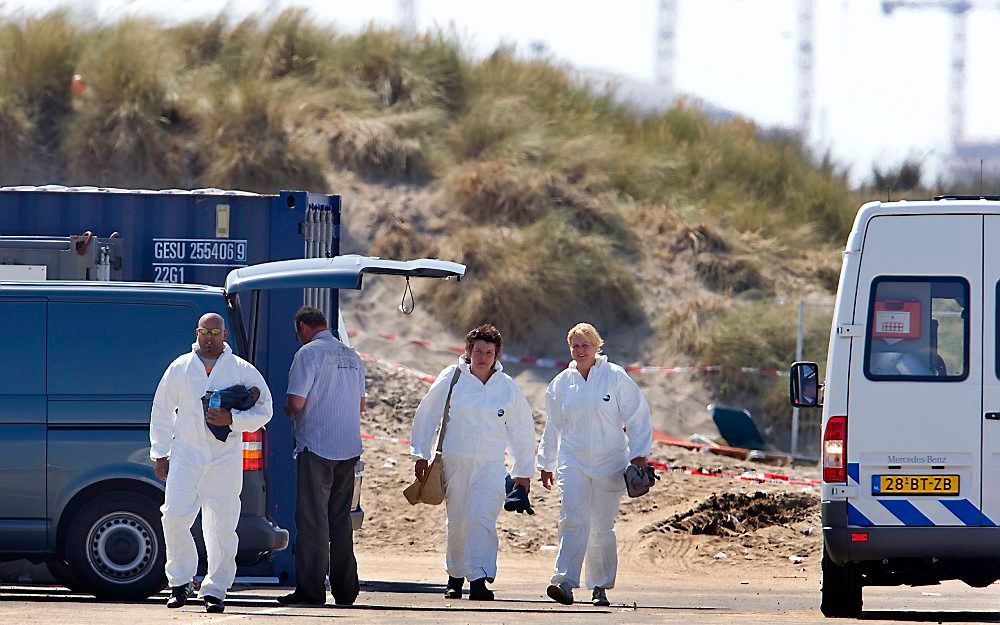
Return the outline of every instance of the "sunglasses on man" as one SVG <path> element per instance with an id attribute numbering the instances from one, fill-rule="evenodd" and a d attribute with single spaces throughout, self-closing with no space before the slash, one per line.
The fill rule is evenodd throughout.
<path id="1" fill-rule="evenodd" d="M 197 332 L 202 335 L 210 335 L 215 336 L 219 335 L 224 331 L 220 328 L 206 328 L 198 327 Z"/>

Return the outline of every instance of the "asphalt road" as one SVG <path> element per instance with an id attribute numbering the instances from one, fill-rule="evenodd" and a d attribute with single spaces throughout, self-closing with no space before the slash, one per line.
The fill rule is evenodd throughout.
<path id="1" fill-rule="evenodd" d="M 103 602 L 56 587 L 0 585 L 0 624 L 67 625 L 135 625 L 232 623 L 302 625 L 328 620 L 377 624 L 405 623 L 478 624 L 483 623 L 568 624 L 634 624 L 679 622 L 687 624 L 810 623 L 839 623 L 851 621 L 825 619 L 818 611 L 818 573 L 778 574 L 761 569 L 740 580 L 738 572 L 720 570 L 682 576 L 638 570 L 630 571 L 609 596 L 614 604 L 609 608 L 594 608 L 587 601 L 564 607 L 544 597 L 544 567 L 532 562 L 507 562 L 505 578 L 493 585 L 498 597 L 493 603 L 443 599 L 443 584 L 430 580 L 439 576 L 437 564 L 425 557 L 362 559 L 363 590 L 355 606 L 289 607 L 279 606 L 274 599 L 289 590 L 270 587 L 237 587 L 229 596 L 224 615 L 208 615 L 197 600 L 178 610 L 165 609 L 166 592 L 142 602 L 121 603 Z M 975 590 L 957 582 L 948 582 L 936 587 L 865 588 L 864 622 L 916 622 L 979 623 L 1000 622 L 1000 585 Z M 589 594 L 578 591 L 577 599 L 589 599 Z"/>
<path id="2" fill-rule="evenodd" d="M 780 623 L 832 623 L 818 614 L 816 585 L 814 579 L 749 580 L 745 583 L 713 585 L 708 579 L 666 579 L 662 586 L 649 585 L 611 594 L 613 600 L 627 594 L 630 604 L 616 602 L 609 608 L 596 608 L 584 602 L 562 607 L 543 596 L 544 586 L 520 582 L 498 585 L 496 602 L 449 601 L 442 597 L 442 585 L 411 582 L 366 581 L 357 604 L 352 607 L 328 606 L 313 608 L 286 607 L 276 604 L 275 598 L 287 590 L 268 588 L 238 588 L 228 597 L 226 614 L 207 615 L 197 601 L 176 611 L 164 608 L 166 593 L 142 602 L 124 603 L 102 602 L 58 588 L 37 586 L 0 586 L 0 622 L 14 624 L 151 625 L 185 623 L 280 623 L 286 625 L 317 623 L 317 618 L 366 623 L 508 623 L 596 623 L 619 624 L 678 622 L 689 624 Z M 938 587 L 866 589 L 864 622 L 1000 622 L 1000 588 L 972 590 L 959 583 L 948 583 Z"/>

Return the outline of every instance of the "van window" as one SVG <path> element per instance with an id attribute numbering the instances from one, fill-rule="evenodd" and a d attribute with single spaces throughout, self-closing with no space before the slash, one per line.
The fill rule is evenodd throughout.
<path id="1" fill-rule="evenodd" d="M 954 381 L 966 379 L 969 359 L 969 283 L 961 278 L 901 277 L 879 277 L 873 282 L 868 315 L 868 328 L 865 353 L 865 376 L 873 380 Z"/>
<path id="2" fill-rule="evenodd" d="M 48 393 L 52 395 L 152 395 L 167 366 L 177 357 L 189 351 L 195 340 L 197 317 L 195 310 L 182 306 L 112 302 L 50 302 L 48 320 Z"/>

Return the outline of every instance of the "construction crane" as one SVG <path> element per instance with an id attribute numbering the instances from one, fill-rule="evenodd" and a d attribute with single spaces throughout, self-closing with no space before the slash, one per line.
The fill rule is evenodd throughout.
<path id="1" fill-rule="evenodd" d="M 797 129 L 803 140 L 807 138 L 811 128 L 813 101 L 813 83 L 814 61 L 813 40 L 815 28 L 815 0 L 798 0 L 797 75 Z M 654 73 L 656 84 L 666 90 L 668 102 L 677 96 L 675 76 L 676 68 L 676 38 L 678 18 L 678 0 L 658 0 L 656 40 L 656 52 Z"/>
<path id="2" fill-rule="evenodd" d="M 417 30 L 417 0 L 397 0 L 397 8 L 399 23 L 399 28 L 404 32 L 411 35 L 415 34 Z"/>
<path id="3" fill-rule="evenodd" d="M 814 69 L 813 48 L 813 39 L 815 31 L 815 0 L 798 0 L 798 45 L 797 49 L 798 65 L 798 115 L 797 126 L 800 137 L 804 141 L 808 139 L 812 124 L 813 90 L 814 85 L 813 76 Z"/>
<path id="4" fill-rule="evenodd" d="M 884 13 L 891 16 L 896 9 L 925 9 L 942 10 L 950 14 L 952 31 L 951 50 L 949 104 L 949 135 L 953 151 L 957 151 L 965 141 L 965 104 L 966 88 L 967 16 L 971 11 L 979 9 L 1000 9 L 1000 1 L 952 0 L 883 0 L 881 6 Z"/>
<path id="5" fill-rule="evenodd" d="M 675 65 L 676 43 L 677 13 L 677 0 L 659 0 L 658 5 L 656 40 L 656 56 L 654 70 L 654 74 L 657 85 L 665 89 L 668 101 L 672 101 L 676 96 L 675 85 Z"/>

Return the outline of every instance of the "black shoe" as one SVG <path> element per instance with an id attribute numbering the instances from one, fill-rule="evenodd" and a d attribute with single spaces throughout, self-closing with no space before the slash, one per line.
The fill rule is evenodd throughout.
<path id="1" fill-rule="evenodd" d="M 206 612 L 211 613 L 223 613 L 225 608 L 223 600 L 210 595 L 205 595 L 203 599 L 205 606 Z"/>
<path id="2" fill-rule="evenodd" d="M 290 594 L 282 596 L 277 599 L 277 602 L 282 605 L 308 605 L 313 606 L 326 605 L 325 597 L 320 599 L 310 598 L 296 590 Z"/>
<path id="3" fill-rule="evenodd" d="M 335 605 L 344 606 L 349 606 L 354 605 L 357 596 L 349 598 L 334 598 Z"/>
<path id="4" fill-rule="evenodd" d="M 460 599 L 463 595 L 463 585 L 465 580 L 464 577 L 453 577 L 449 576 L 447 585 L 447 589 L 444 596 L 449 599 Z"/>
<path id="5" fill-rule="evenodd" d="M 559 603 L 565 605 L 573 605 L 574 599 L 571 586 L 566 581 L 559 584 L 552 584 L 547 587 L 547 594 L 550 598 Z"/>
<path id="6" fill-rule="evenodd" d="M 494 600 L 494 594 L 490 589 L 486 587 L 486 578 L 481 578 L 476 580 L 470 580 L 470 585 L 469 600 L 491 601 Z"/>
<path id="7" fill-rule="evenodd" d="M 169 609 L 179 608 L 185 605 L 190 593 L 189 584 L 175 587 L 171 587 L 171 595 L 168 599 L 166 605 Z"/>

